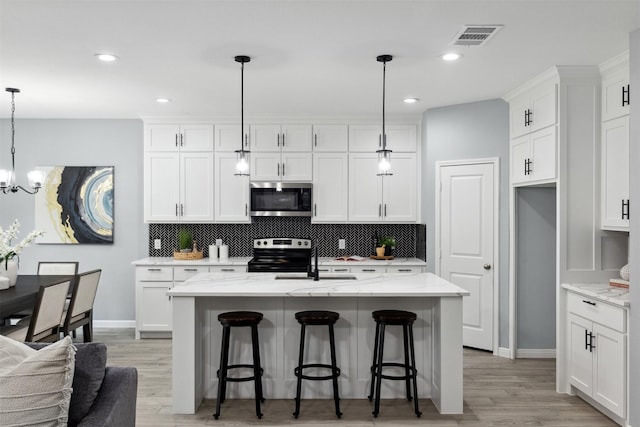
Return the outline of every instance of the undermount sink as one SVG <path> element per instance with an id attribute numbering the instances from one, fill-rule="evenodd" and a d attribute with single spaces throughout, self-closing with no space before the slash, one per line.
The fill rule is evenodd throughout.
<path id="1" fill-rule="evenodd" d="M 334 275 L 330 273 L 319 274 L 319 281 L 326 280 L 354 280 L 357 278 L 353 275 Z M 299 280 L 304 279 L 313 280 L 313 277 L 308 277 L 305 273 L 305 275 L 297 274 L 276 275 L 275 280 Z"/>

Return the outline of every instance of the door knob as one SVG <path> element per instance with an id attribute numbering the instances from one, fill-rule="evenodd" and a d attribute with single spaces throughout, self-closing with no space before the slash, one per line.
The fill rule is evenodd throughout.
<path id="1" fill-rule="evenodd" d="M 483 267 L 485 270 L 489 270 L 491 269 L 491 265 L 489 264 L 484 264 Z"/>

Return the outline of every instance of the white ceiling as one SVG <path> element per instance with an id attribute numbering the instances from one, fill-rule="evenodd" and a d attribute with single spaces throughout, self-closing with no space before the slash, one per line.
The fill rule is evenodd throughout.
<path id="1" fill-rule="evenodd" d="M 219 117 L 238 118 L 240 109 L 240 65 L 233 60 L 235 55 L 249 55 L 253 59 L 245 67 L 245 119 L 275 116 L 306 117 L 374 116 L 382 113 L 382 65 L 376 61 L 377 54 L 394 54 L 394 60 L 387 64 L 387 115 L 417 115 L 429 108 L 501 97 L 519 84 L 554 65 L 595 65 L 627 49 L 629 32 L 640 26 L 640 0 L 529 0 L 490 1 L 380 0 L 230 0 L 0 0 L 0 87 L 17 87 L 23 91 L 16 96 L 16 118 L 62 118 Z M 438 56 L 449 50 L 449 42 L 464 24 L 501 24 L 505 27 L 483 47 L 457 48 L 465 57 L 457 63 L 444 63 Z M 10 116 L 10 97 L 3 89 L 0 95 L 0 117 Z M 93 55 L 100 52 L 113 53 L 121 58 L 115 63 L 100 63 Z M 417 96 L 422 102 L 409 106 L 401 101 L 406 96 Z M 156 97 L 169 97 L 173 102 L 161 105 L 155 102 Z"/>

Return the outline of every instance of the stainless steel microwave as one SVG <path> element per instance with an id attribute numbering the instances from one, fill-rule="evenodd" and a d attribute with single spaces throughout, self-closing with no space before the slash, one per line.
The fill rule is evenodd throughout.
<path id="1" fill-rule="evenodd" d="M 251 216 L 312 216 L 312 183 L 258 182 L 250 182 L 250 196 Z"/>

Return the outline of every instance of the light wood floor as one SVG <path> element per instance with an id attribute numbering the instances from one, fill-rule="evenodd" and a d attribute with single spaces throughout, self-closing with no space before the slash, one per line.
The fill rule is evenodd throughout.
<path id="1" fill-rule="evenodd" d="M 206 400 L 195 415 L 175 415 L 171 413 L 171 340 L 161 339 L 134 340 L 134 329 L 95 329 L 94 340 L 108 345 L 108 366 L 135 366 L 138 370 L 139 380 L 137 402 L 137 426 L 227 426 L 260 425 L 274 426 L 287 425 L 326 426 L 331 424 L 354 427 L 367 426 L 402 426 L 419 425 L 442 426 L 617 426 L 613 422 L 578 398 L 555 393 L 555 359 L 520 359 L 513 361 L 476 350 L 464 349 L 464 415 L 440 415 L 429 399 L 420 399 L 421 418 L 416 418 L 407 400 L 383 400 L 378 418 L 371 416 L 372 404 L 366 400 L 341 400 L 342 417 L 339 421 L 333 413 L 333 400 L 302 400 L 300 418 L 292 418 L 293 400 L 267 400 L 264 404 L 262 421 L 255 417 L 253 400 L 227 400 L 223 406 L 219 420 L 214 420 L 215 400 Z"/>

